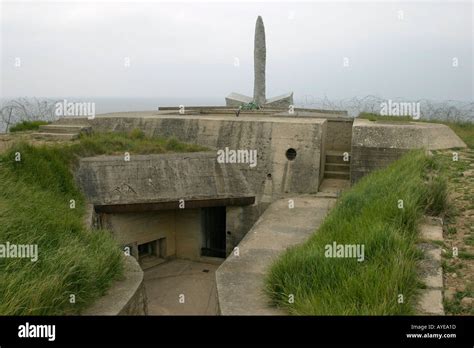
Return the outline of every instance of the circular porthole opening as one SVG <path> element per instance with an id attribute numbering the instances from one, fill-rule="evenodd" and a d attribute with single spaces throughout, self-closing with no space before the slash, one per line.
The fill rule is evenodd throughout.
<path id="1" fill-rule="evenodd" d="M 272 174 L 270 173 L 267 174 L 267 179 L 271 180 L 272 178 Z"/>
<path id="2" fill-rule="evenodd" d="M 289 148 L 286 152 L 286 158 L 290 161 L 294 160 L 296 157 L 297 153 L 295 149 L 291 148 Z"/>

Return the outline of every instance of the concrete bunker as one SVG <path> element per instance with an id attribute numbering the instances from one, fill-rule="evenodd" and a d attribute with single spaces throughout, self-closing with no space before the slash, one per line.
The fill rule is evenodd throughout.
<path id="1" fill-rule="evenodd" d="M 129 163 L 120 156 L 101 156 L 83 159 L 76 174 L 77 179 L 89 200 L 94 206 L 96 227 L 110 229 L 116 239 L 130 254 L 138 259 L 143 268 L 147 268 L 169 259 L 178 258 L 199 261 L 215 258 L 225 259 L 228 250 L 233 248 L 233 226 L 240 226 L 233 220 L 244 217 L 233 213 L 235 208 L 251 206 L 255 203 L 255 196 L 250 189 L 245 177 L 232 166 L 218 164 L 215 160 L 215 152 L 132 156 Z"/>
<path id="2" fill-rule="evenodd" d="M 251 205 L 254 201 L 253 197 L 244 197 L 229 199 L 204 199 L 195 201 L 191 200 L 174 201 L 148 204 L 96 205 L 95 209 L 98 226 L 110 230 L 118 242 L 125 248 L 138 260 L 143 270 L 170 259 L 178 258 L 196 261 L 211 262 L 210 258 L 224 259 L 227 255 L 227 243 L 231 242 L 230 237 L 232 233 L 229 228 L 227 213 L 234 207 Z"/>
<path id="3" fill-rule="evenodd" d="M 349 118 L 344 114 L 302 109 L 296 109 L 292 116 L 282 110 L 242 111 L 237 118 L 233 109 L 205 107 L 188 108 L 183 116 L 177 108 L 153 112 L 127 113 L 101 115 L 92 120 L 82 119 L 61 119 L 62 124 L 84 123 L 91 126 L 94 131 L 110 131 L 127 132 L 135 128 L 141 129 L 147 136 L 174 137 L 181 141 L 208 147 L 212 151 L 197 153 L 132 156 L 130 162 L 125 162 L 122 156 L 104 156 L 82 159 L 77 174 L 77 179 L 88 199 L 95 207 L 96 223 L 111 230 L 124 246 L 128 246 L 145 268 L 169 259 L 223 263 L 219 269 L 206 266 L 204 270 L 210 269 L 217 274 L 218 295 L 211 289 L 207 298 L 218 298 L 221 313 L 231 314 L 235 312 L 222 311 L 226 303 L 225 289 L 239 283 L 243 287 L 249 285 L 229 267 L 237 263 L 242 270 L 265 257 L 259 248 L 253 253 L 242 253 L 238 259 L 230 255 L 236 246 L 246 249 L 245 241 L 257 240 L 278 251 L 284 250 L 285 238 L 282 245 L 275 245 L 275 238 L 261 240 L 262 236 L 246 236 L 249 231 L 259 227 L 258 222 L 268 207 L 278 201 L 282 204 L 305 195 L 335 199 L 341 191 L 338 182 L 354 182 L 371 171 L 389 164 L 411 148 L 450 148 L 464 145 L 447 126 L 411 123 L 407 125 L 377 123 Z M 226 148 L 233 150 L 256 150 L 258 164 L 253 168 L 247 163 L 218 163 L 216 151 Z M 159 309 L 152 313 L 184 314 L 178 306 L 172 313 Z M 217 313 L 215 308 L 200 308 L 208 313 Z M 172 272 L 182 272 L 179 264 Z M 175 289 L 168 284 L 167 293 Z M 282 234 L 278 226 L 273 232 Z"/>

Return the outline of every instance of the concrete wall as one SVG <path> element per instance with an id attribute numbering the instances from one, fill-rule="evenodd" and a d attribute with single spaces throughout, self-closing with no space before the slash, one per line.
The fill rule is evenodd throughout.
<path id="1" fill-rule="evenodd" d="M 201 256 L 201 250 L 203 238 L 201 228 L 201 217 L 199 209 L 191 209 L 193 210 L 177 211 L 176 220 L 176 257 L 181 258 L 196 260 L 199 260 Z"/>
<path id="2" fill-rule="evenodd" d="M 319 176 L 314 174 L 319 173 L 320 165 L 322 140 L 326 119 L 308 118 L 263 117 L 253 116 L 238 117 L 232 116 L 193 116 L 153 115 L 136 113 L 136 117 L 116 117 L 98 116 L 94 120 L 80 119 L 62 119 L 60 123 L 89 123 L 95 131 L 116 131 L 127 132 L 135 128 L 142 129 L 148 136 L 174 137 L 182 141 L 201 145 L 216 149 L 247 149 L 257 150 L 258 154 L 257 167 L 251 168 L 247 165 L 238 164 L 222 166 L 211 165 L 216 171 L 231 167 L 236 168 L 243 174 L 249 185 L 251 191 L 256 193 L 258 203 L 262 197 L 264 185 L 269 173 L 272 177 L 271 185 L 267 193 L 274 200 L 287 193 L 316 193 L 319 186 Z M 290 148 L 294 148 L 298 152 L 295 161 L 288 161 L 284 153 Z M 183 173 L 191 173 L 193 168 L 184 169 Z M 231 177 L 230 173 L 224 173 L 223 178 Z"/>
<path id="3" fill-rule="evenodd" d="M 130 162 L 125 162 L 122 156 L 101 156 L 81 160 L 76 177 L 90 201 L 96 204 L 125 204 L 199 198 L 208 199 L 250 196 L 255 196 L 255 204 L 244 207 L 232 207 L 228 205 L 227 222 L 227 251 L 234 248 L 270 203 L 287 194 L 317 193 L 323 174 L 320 168 L 324 168 L 327 120 L 319 118 L 299 118 L 260 116 L 242 116 L 238 118 L 232 115 L 194 116 L 155 115 L 151 113 L 136 113 L 132 116 L 126 113 L 112 116 L 99 116 L 92 120 L 72 118 L 61 119 L 60 123 L 70 123 L 90 124 L 94 131 L 108 131 L 127 132 L 138 127 L 151 137 L 174 137 L 182 141 L 207 146 L 215 151 L 202 153 L 132 156 Z M 227 148 L 234 150 L 257 150 L 257 166 L 252 168 L 247 164 L 217 164 L 217 150 Z M 291 161 L 286 158 L 286 151 L 291 148 L 296 149 L 296 158 Z M 341 142 L 339 136 L 333 136 L 330 140 L 334 147 Z M 336 132 L 348 122 L 332 125 L 332 131 Z"/>
<path id="4" fill-rule="evenodd" d="M 75 174 L 77 181 L 91 203 L 98 205 L 130 204 L 156 202 L 165 202 L 198 199 L 217 199 L 254 196 L 246 179 L 237 166 L 216 163 L 216 152 L 199 153 L 164 154 L 158 155 L 131 155 L 130 160 L 126 161 L 124 156 L 99 156 L 81 159 L 79 166 Z"/>
<path id="5" fill-rule="evenodd" d="M 115 239 L 122 245 L 138 245 L 154 241 L 161 238 L 166 238 L 166 253 L 165 257 L 170 258 L 176 257 L 194 260 L 199 260 L 201 255 L 202 239 L 200 209 L 184 209 L 182 210 L 168 210 L 139 213 L 101 214 L 100 217 L 102 227 L 109 229 L 113 234 Z"/>
<path id="6" fill-rule="evenodd" d="M 288 111 L 276 113 L 272 116 L 279 117 L 288 117 L 309 119 L 314 118 L 327 120 L 327 125 L 326 150 L 335 151 L 350 151 L 351 145 L 353 117 L 347 117 L 347 112 L 335 111 L 331 113 L 331 111 L 323 110 L 320 113 L 315 110 L 309 111 L 311 109 L 296 109 L 292 115 L 287 112 Z"/>
<path id="7" fill-rule="evenodd" d="M 325 144 L 326 144 L 326 150 L 333 151 L 347 151 L 349 152 L 351 148 L 352 132 L 353 119 L 328 119 L 327 126 L 327 132 Z"/>
<path id="8" fill-rule="evenodd" d="M 412 122 L 406 123 L 372 122 L 368 120 L 360 119 L 356 119 L 353 125 L 353 129 L 351 149 L 351 182 L 353 183 L 372 171 L 385 167 L 397 159 L 411 149 L 420 149 L 433 150 L 446 149 L 466 146 L 462 140 L 447 126 L 441 124 L 421 123 Z"/>
<path id="9" fill-rule="evenodd" d="M 233 249 L 237 246 L 258 219 L 261 214 L 265 211 L 269 204 L 267 203 L 261 203 L 257 205 L 245 206 L 228 206 L 226 210 L 226 248 L 227 254 L 230 254 Z"/>
<path id="10" fill-rule="evenodd" d="M 124 275 L 123 279 L 117 281 L 110 287 L 105 296 L 101 297 L 88 308 L 81 313 L 81 315 L 147 315 L 147 303 L 146 292 L 143 280 L 143 272 L 135 259 L 131 256 L 127 257 L 124 256 Z"/>
<path id="11" fill-rule="evenodd" d="M 401 157 L 401 156 L 409 150 L 405 149 L 387 148 L 373 147 L 375 148 L 353 146 L 351 152 L 351 174 L 350 172 L 351 183 L 356 183 L 359 179 L 373 171 L 384 168 L 394 161 Z"/>
<path id="12" fill-rule="evenodd" d="M 143 244 L 162 238 L 166 238 L 166 257 L 171 258 L 175 257 L 193 260 L 200 260 L 203 237 L 201 226 L 201 220 L 200 209 L 185 209 L 183 210 L 168 210 L 138 213 L 127 213 L 113 214 L 103 213 L 99 214 L 100 227 L 109 229 L 115 238 L 122 246 Z M 239 243 L 265 209 L 266 205 L 252 205 L 248 206 L 227 206 L 226 211 L 226 250 L 229 254 Z"/>

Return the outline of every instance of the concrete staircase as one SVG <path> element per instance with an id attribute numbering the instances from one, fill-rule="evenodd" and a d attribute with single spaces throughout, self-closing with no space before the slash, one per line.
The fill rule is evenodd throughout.
<path id="1" fill-rule="evenodd" d="M 78 138 L 81 133 L 90 134 L 92 130 L 90 126 L 86 125 L 73 125 L 51 124 L 46 125 L 40 125 L 39 132 L 31 134 L 35 139 L 52 140 L 73 140 Z"/>
<path id="2" fill-rule="evenodd" d="M 326 151 L 326 159 L 324 171 L 324 178 L 335 179 L 339 179 L 350 180 L 350 155 L 349 156 L 348 161 L 344 161 L 344 151 Z M 347 152 L 350 154 L 350 151 L 345 151 Z"/>

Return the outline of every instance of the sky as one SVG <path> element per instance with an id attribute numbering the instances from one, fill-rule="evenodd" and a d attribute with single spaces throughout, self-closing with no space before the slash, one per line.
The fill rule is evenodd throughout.
<path id="1" fill-rule="evenodd" d="M 232 92 L 253 95 L 253 41 L 256 17 L 262 15 L 265 27 L 267 50 L 266 80 L 267 98 L 293 91 L 296 98 L 304 96 L 337 99 L 375 95 L 390 98 L 473 101 L 473 6 L 471 1 L 456 2 L 358 1 L 254 2 L 152 1 L 148 2 L 122 1 L 2 1 L 0 6 L 0 67 L 0 97 L 86 97 L 223 97 Z"/>

